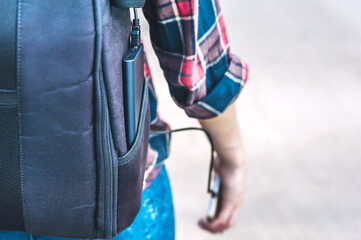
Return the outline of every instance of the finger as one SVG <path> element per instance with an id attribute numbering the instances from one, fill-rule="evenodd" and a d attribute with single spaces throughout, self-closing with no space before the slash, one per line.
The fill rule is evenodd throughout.
<path id="1" fill-rule="evenodd" d="M 236 226 L 235 225 L 237 221 L 239 216 L 239 209 L 235 210 L 232 214 L 231 218 L 230 219 L 230 223 L 229 221 L 230 227 Z"/>
<path id="2" fill-rule="evenodd" d="M 207 222 L 208 224 L 208 220 L 205 218 L 201 219 L 198 222 L 199 227 L 206 231 L 210 232 L 211 233 L 220 233 L 222 232 L 218 232 L 213 229 L 208 227 Z"/>
<path id="3" fill-rule="evenodd" d="M 233 214 L 232 214 L 234 210 L 233 204 L 229 203 L 225 203 L 221 205 L 223 206 L 222 207 L 217 218 L 211 222 L 206 219 L 202 219 L 199 223 L 200 227 L 206 230 L 211 232 L 216 233 L 222 232 L 230 227 L 231 227 L 231 219 Z"/>

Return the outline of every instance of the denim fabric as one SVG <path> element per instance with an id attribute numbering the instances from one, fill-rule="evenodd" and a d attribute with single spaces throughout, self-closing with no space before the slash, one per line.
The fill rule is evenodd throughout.
<path id="1" fill-rule="evenodd" d="M 140 211 L 132 225 L 112 240 L 140 240 L 144 239 L 157 240 L 174 240 L 175 236 L 175 225 L 173 204 L 171 190 L 168 175 L 164 166 L 161 171 L 150 187 L 143 192 L 142 202 L 142 206 Z M 25 233 L 15 232 L 4 232 L 0 231 L 0 240 L 71 240 L 68 238 L 59 238 L 33 235 Z M 78 238 L 73 240 L 79 240 Z"/>

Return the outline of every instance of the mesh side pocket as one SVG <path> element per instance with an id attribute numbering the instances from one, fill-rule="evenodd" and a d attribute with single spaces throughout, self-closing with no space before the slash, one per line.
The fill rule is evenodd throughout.
<path id="1" fill-rule="evenodd" d="M 5 1 L 0 1 L 0 89 L 7 89 L 16 90 L 16 36 L 17 14 L 17 1 L 11 0 Z"/>
<path id="2" fill-rule="evenodd" d="M 21 189 L 20 178 L 19 144 L 19 137 L 17 115 L 17 106 L 0 106 L 0 230 L 25 231 L 24 227 L 22 209 Z"/>

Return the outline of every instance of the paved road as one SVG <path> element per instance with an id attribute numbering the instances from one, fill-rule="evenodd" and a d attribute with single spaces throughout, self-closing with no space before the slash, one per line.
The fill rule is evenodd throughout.
<path id="1" fill-rule="evenodd" d="M 227 23 L 233 51 L 248 61 L 251 68 L 250 81 L 238 101 L 239 117 L 243 130 L 248 156 L 248 191 L 247 200 L 237 226 L 223 235 L 211 236 L 197 229 L 196 220 L 206 212 L 208 197 L 205 193 L 208 158 L 208 148 L 205 138 L 201 135 L 182 134 L 174 137 L 172 155 L 168 162 L 174 193 L 177 218 L 177 236 L 179 240 L 221 239 L 234 240 L 243 239 L 262 240 L 275 239 L 346 240 L 361 239 L 361 143 L 361 78 L 361 3 L 357 0 L 273 0 L 223 0 L 221 3 Z M 161 115 L 175 127 L 191 126 L 198 123 L 188 118 L 171 102 L 166 86 L 156 65 L 152 67 L 160 101 Z M 200 151 L 191 152 L 192 146 Z"/>

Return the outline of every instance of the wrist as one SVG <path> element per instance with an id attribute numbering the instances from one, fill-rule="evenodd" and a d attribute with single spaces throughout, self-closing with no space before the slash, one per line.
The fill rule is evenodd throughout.
<path id="1" fill-rule="evenodd" d="M 244 169 L 245 165 L 245 152 L 243 148 L 244 147 L 236 147 L 238 148 L 234 148 L 231 150 L 220 152 L 217 151 L 218 159 L 218 164 L 220 168 L 226 169 L 230 171 L 236 171 Z"/>

